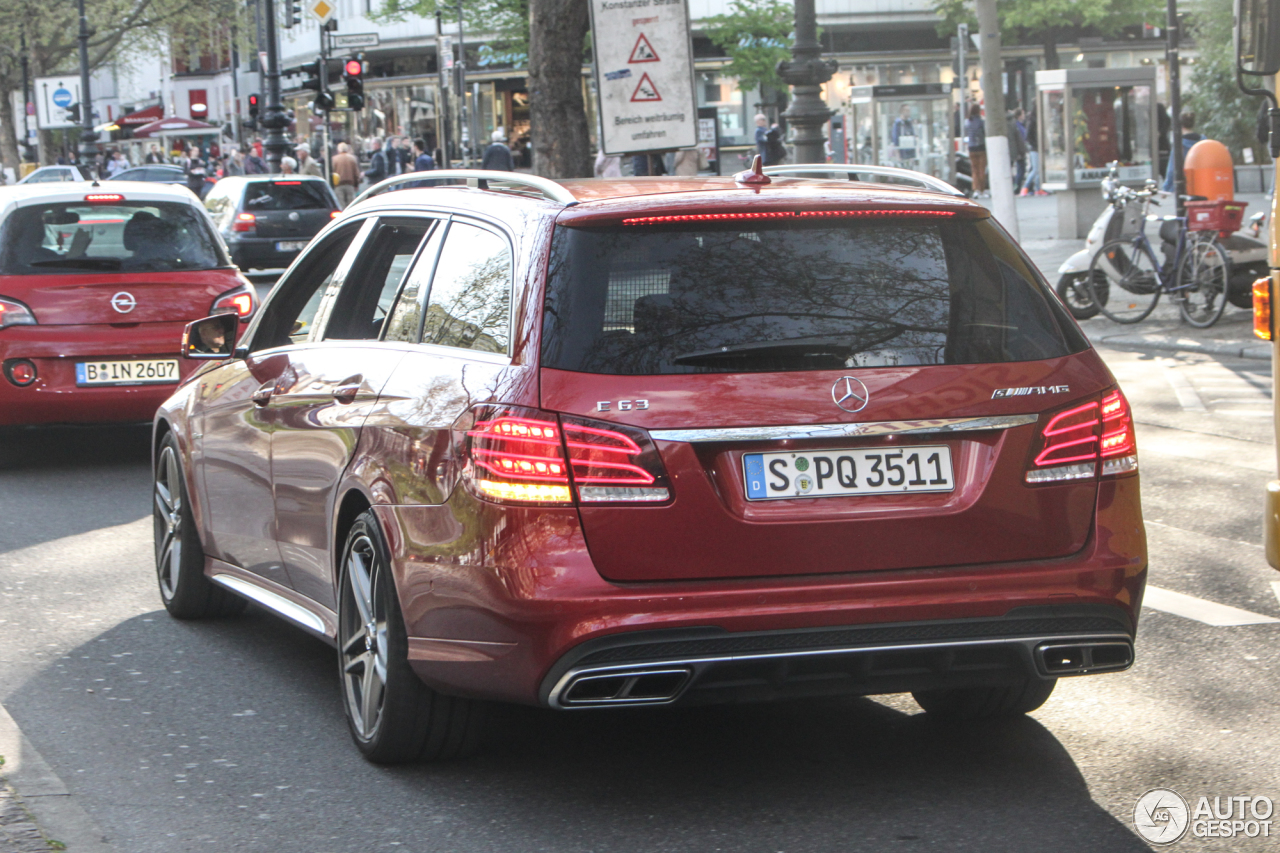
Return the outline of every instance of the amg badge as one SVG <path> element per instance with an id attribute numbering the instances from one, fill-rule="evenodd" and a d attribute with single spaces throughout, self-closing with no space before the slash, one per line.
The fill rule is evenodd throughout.
<path id="1" fill-rule="evenodd" d="M 1056 385 L 1054 386 L 1038 386 L 997 389 L 993 391 L 992 399 L 1032 395 L 1069 393 L 1069 385 Z"/>

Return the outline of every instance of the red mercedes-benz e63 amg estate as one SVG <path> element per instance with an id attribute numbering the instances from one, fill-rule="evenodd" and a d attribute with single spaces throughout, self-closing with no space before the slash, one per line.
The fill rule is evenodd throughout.
<path id="1" fill-rule="evenodd" d="M 154 427 L 156 557 L 163 604 L 179 619 L 237 613 L 249 599 L 334 644 L 350 732 L 364 755 L 381 763 L 451 756 L 475 742 L 485 702 L 497 700 L 571 710 L 910 691 L 928 713 L 964 717 L 1024 713 L 1044 703 L 1059 677 L 1129 668 L 1147 567 L 1133 424 L 1117 382 L 1026 256 L 983 208 L 938 187 L 775 177 L 554 181 L 508 174 L 433 172 L 437 185 L 386 192 L 405 180 L 392 178 L 326 228 L 290 268 L 238 341 L 233 317 L 212 317 L 189 326 L 183 352 L 206 363 L 159 409 Z"/>
<path id="2" fill-rule="evenodd" d="M 186 323 L 213 313 L 230 312 L 247 321 L 257 305 L 253 288 L 231 263 L 205 211 L 187 188 L 125 181 L 106 183 L 32 183 L 0 191 L 0 426 L 70 423 L 147 422 L 196 363 L 179 359 L 178 343 Z"/>

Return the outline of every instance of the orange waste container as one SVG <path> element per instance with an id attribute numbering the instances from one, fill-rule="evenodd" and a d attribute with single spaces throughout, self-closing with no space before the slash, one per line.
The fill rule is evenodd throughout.
<path id="1" fill-rule="evenodd" d="M 1214 140 L 1205 139 L 1195 144 L 1186 154 L 1184 165 L 1188 194 L 1203 196 L 1212 201 L 1233 199 L 1234 185 L 1234 165 L 1230 154 L 1225 145 Z"/>

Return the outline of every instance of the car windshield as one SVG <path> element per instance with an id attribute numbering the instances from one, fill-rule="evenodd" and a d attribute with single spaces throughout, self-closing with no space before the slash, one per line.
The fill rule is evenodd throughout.
<path id="1" fill-rule="evenodd" d="M 254 182 L 246 186 L 243 209 L 249 212 L 279 210 L 329 209 L 333 207 L 322 182 L 313 180 L 303 181 L 286 181 Z"/>
<path id="2" fill-rule="evenodd" d="M 1061 357 L 1088 345 L 1015 246 L 987 220 L 902 220 L 879 222 L 857 219 L 836 225 L 759 222 L 556 229 L 544 315 L 543 366 L 604 375 L 837 369 L 861 367 L 1009 362 Z"/>
<path id="3" fill-rule="evenodd" d="M 62 273 L 70 271 L 147 272 L 211 269 L 229 264 L 204 216 L 191 205 L 171 202 L 118 202 L 92 204 L 81 202 L 27 205 L 12 212 L 0 229 L 0 275 L 32 275 Z"/>

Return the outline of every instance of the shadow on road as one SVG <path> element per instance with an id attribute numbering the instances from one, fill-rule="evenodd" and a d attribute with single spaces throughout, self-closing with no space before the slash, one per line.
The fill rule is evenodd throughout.
<path id="1" fill-rule="evenodd" d="M 127 523 L 150 513 L 150 425 L 0 428 L 0 553 L 104 527 Z M 32 506 L 59 506 L 57 514 L 41 514 L 33 511 Z"/>
<path id="2" fill-rule="evenodd" d="M 80 646 L 5 699 L 16 719 L 70 780 L 107 831 L 132 851 L 179 849 L 194 837 L 216 837 L 224 849 L 355 852 L 393 843 L 403 851 L 832 851 L 914 849 L 997 851 L 1147 851 L 1127 826 L 1096 805 L 1073 759 L 1049 730 L 1032 718 L 965 724 L 939 724 L 897 698 L 884 703 L 863 698 L 677 710 L 560 713 L 514 706 L 495 709 L 496 732 L 478 757 L 439 765 L 381 769 L 364 762 L 350 743 L 339 705 L 333 650 L 253 608 L 242 618 L 201 623 L 175 622 L 160 611 L 130 620 Z M 181 821 L 161 817 L 178 796 Z"/>

